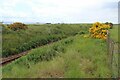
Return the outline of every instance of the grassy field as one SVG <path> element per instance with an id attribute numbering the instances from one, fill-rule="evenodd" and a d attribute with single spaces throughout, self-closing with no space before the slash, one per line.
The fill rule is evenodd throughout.
<path id="1" fill-rule="evenodd" d="M 120 41 L 118 39 L 119 34 L 118 36 L 118 29 L 119 31 L 118 26 L 119 25 L 115 25 L 114 24 L 113 29 L 110 30 L 110 36 L 111 38 L 114 42 L 114 50 L 113 54 L 114 52 L 113 57 L 113 61 L 112 66 L 113 72 L 112 73 L 114 77 L 118 76 L 118 72 L 119 68 L 118 70 L 119 66 L 117 65 L 119 65 L 118 61 L 119 61 L 118 57 L 119 59 L 119 50 L 118 52 L 119 48 L 118 45 L 120 45 Z"/>
<path id="2" fill-rule="evenodd" d="M 110 36 L 115 42 L 119 42 L 120 43 L 118 39 L 118 25 L 114 25 L 112 30 L 111 28 L 110 31 Z"/>
<path id="3" fill-rule="evenodd" d="M 2 52 L 2 56 L 5 57 L 12 55 L 17 54 L 24 51 L 34 48 L 38 46 L 40 46 L 48 43 L 51 42 L 59 40 L 63 38 L 75 35 L 79 33 L 80 34 L 87 33 L 88 31 L 89 25 L 72 24 L 49 24 L 37 25 L 33 24 L 35 25 L 30 24 L 32 25 L 28 25 L 28 29 L 26 30 L 14 31 L 3 29 L 3 41 L 2 48 L 3 48 Z"/>
<path id="4" fill-rule="evenodd" d="M 50 24 L 46 25 L 29 25 L 29 30 L 25 31 L 23 31 L 23 33 L 27 33 L 26 32 L 30 34 L 34 33 L 30 40 L 36 38 L 34 37 L 38 37 L 40 34 L 42 35 L 44 34 L 39 33 L 39 31 L 47 35 L 49 35 L 48 31 L 49 32 L 50 31 L 51 36 L 53 30 L 53 34 L 60 31 L 60 32 L 68 38 L 64 39 L 63 39 L 57 42 L 33 49 L 29 52 L 29 54 L 18 59 L 7 65 L 3 66 L 2 70 L 3 72 L 3 78 L 48 78 L 52 77 L 53 78 L 98 78 L 110 78 L 113 74 L 111 68 L 110 68 L 108 52 L 107 51 L 107 45 L 105 40 L 90 38 L 85 38 L 83 33 L 88 34 L 88 29 L 90 26 L 90 25 L 70 24 Z M 110 30 L 110 37 L 117 42 L 118 42 L 118 38 L 117 35 L 118 35 L 117 31 L 118 27 L 117 28 L 115 24 L 113 28 L 113 29 Z M 8 35 L 4 33 L 4 37 L 8 37 Z M 31 28 L 33 32 L 30 33 L 29 31 Z M 59 29 L 55 28 L 59 26 L 60 27 Z M 73 36 L 70 36 L 74 34 L 77 34 Z M 17 43 L 20 45 L 23 43 Z M 22 37 L 23 41 L 24 43 L 24 39 Z M 62 34 L 61 33 L 57 33 L 60 34 Z M 15 35 L 18 36 L 18 34 Z M 57 29 L 58 31 L 55 30 Z"/>
<path id="5" fill-rule="evenodd" d="M 85 38 L 84 39 L 82 35 L 77 35 L 77 36 L 66 39 L 56 43 L 32 50 L 28 55 L 23 57 L 8 65 L 4 67 L 3 68 L 3 77 L 67 77 L 71 78 L 86 77 L 84 78 L 90 77 L 94 77 L 92 78 L 99 77 L 109 77 L 111 76 L 111 72 L 108 65 L 107 52 L 105 41 L 99 40 L 97 39 Z M 47 58 L 41 60 L 39 59 L 42 54 L 44 53 L 44 56 L 48 56 L 48 54 L 53 53 L 55 52 L 52 50 L 56 50 L 55 51 L 56 57 L 49 60 L 47 60 Z M 56 49 L 54 49 L 55 44 L 57 46 Z"/>

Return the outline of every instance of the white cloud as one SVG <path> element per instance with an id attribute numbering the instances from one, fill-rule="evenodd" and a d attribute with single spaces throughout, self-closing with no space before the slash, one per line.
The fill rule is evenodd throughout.
<path id="1" fill-rule="evenodd" d="M 0 16 L 2 16 L 4 17 L 0 19 L 4 19 L 7 15 L 7 17 L 22 17 L 26 18 L 27 17 L 31 17 L 31 22 L 32 21 L 38 21 L 36 20 L 43 22 L 43 21 L 45 22 L 49 21 L 56 22 L 91 22 L 99 20 L 99 21 L 103 21 L 108 20 L 113 22 L 117 22 L 117 12 L 116 8 L 110 9 L 105 8 L 102 6 L 107 5 L 108 2 L 118 2 L 118 0 L 86 0 L 1 0 L 0 7 Z M 24 11 L 22 10 L 20 5 L 17 4 L 23 4 L 24 2 L 24 6 L 28 6 L 29 10 L 27 9 Z M 30 19 L 23 19 L 26 20 L 30 20 Z M 18 10 L 15 9 L 19 8 L 18 9 Z M 17 18 L 13 19 L 15 20 Z"/>

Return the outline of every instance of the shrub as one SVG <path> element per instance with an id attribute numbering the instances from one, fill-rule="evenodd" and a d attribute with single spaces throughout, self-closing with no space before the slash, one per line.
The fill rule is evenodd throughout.
<path id="1" fill-rule="evenodd" d="M 20 30 L 26 30 L 28 28 L 27 25 L 23 24 L 25 23 L 16 22 L 14 23 L 9 25 L 8 28 L 10 28 L 10 29 L 15 31 Z"/>
<path id="2" fill-rule="evenodd" d="M 15 48 L 8 48 L 10 49 L 4 48 L 2 53 L 2 57 L 6 57 L 10 55 L 12 55 L 25 51 L 35 48 L 39 46 L 40 46 L 53 42 L 60 40 L 63 38 L 64 38 L 64 36 L 58 35 L 48 35 L 50 36 L 45 36 L 40 38 L 38 37 L 39 38 L 34 38 L 31 40 L 27 42 L 22 44 Z"/>
<path id="3" fill-rule="evenodd" d="M 32 52 L 28 55 L 26 55 L 26 56 L 19 59 L 15 61 L 15 64 L 20 64 L 18 65 L 24 64 L 24 66 L 28 66 L 27 67 L 29 66 L 25 64 L 28 64 L 30 62 L 35 63 L 33 64 L 37 64 L 39 62 L 44 61 L 48 61 L 52 59 L 56 56 L 58 56 L 58 55 L 66 52 L 66 46 L 70 46 L 66 44 L 68 44 L 73 42 L 73 39 L 67 39 L 63 41 L 62 41 L 52 45 L 53 46 L 45 47 L 43 47 L 39 49 L 34 50 L 33 52 L 31 51 Z M 47 48 L 47 51 L 46 49 Z"/>
<path id="4" fill-rule="evenodd" d="M 108 25 L 97 22 L 95 23 L 94 23 L 92 27 L 89 29 L 90 35 L 91 37 L 101 39 L 106 39 L 107 37 L 107 30 L 111 27 Z"/>
<path id="5" fill-rule="evenodd" d="M 10 29 L 6 27 L 8 26 L 4 24 L 0 24 L 2 27 L 2 33 L 4 33 L 8 34 L 10 31 Z"/>
<path id="6" fill-rule="evenodd" d="M 105 24 L 110 26 L 110 29 L 114 28 L 113 27 L 113 23 L 106 22 Z"/>

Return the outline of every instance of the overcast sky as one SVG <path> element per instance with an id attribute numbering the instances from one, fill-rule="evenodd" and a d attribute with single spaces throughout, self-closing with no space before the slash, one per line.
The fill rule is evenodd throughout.
<path id="1" fill-rule="evenodd" d="M 89 23 L 98 21 L 101 22 L 109 22 L 118 23 L 118 1 L 120 0 L 0 0 L 0 21 L 13 21 L 30 22 L 42 22 L 40 23 L 47 22 L 56 23 L 60 22 L 65 23 Z"/>

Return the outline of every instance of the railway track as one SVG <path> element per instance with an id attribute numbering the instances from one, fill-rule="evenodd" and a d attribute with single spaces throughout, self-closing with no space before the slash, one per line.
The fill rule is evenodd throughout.
<path id="1" fill-rule="evenodd" d="M 25 51 L 18 54 L 14 55 L 4 58 L 0 58 L 0 67 L 5 65 L 19 58 L 28 54 L 32 49 Z M 50 42 L 44 45 L 37 47 L 36 48 L 42 47 L 48 45 L 49 45 L 62 40 L 62 39 L 59 40 Z M 63 39 L 65 39 L 64 37 Z"/>
<path id="2" fill-rule="evenodd" d="M 28 54 L 30 50 L 31 51 L 33 49 L 29 50 L 28 50 L 15 55 L 10 56 L 5 58 L 1 58 L 0 61 L 0 67 L 5 65 L 19 58 Z M 44 45 L 37 47 L 36 48 L 42 47 L 48 45 L 52 44 L 56 42 L 61 41 L 60 40 L 56 41 L 50 42 Z"/>
<path id="3" fill-rule="evenodd" d="M 14 55 L 4 58 L 1 58 L 0 60 L 1 62 L 0 61 L 0 66 L 3 66 L 19 58 L 26 55 L 26 53 L 27 55 L 30 50 L 27 51 Z"/>

